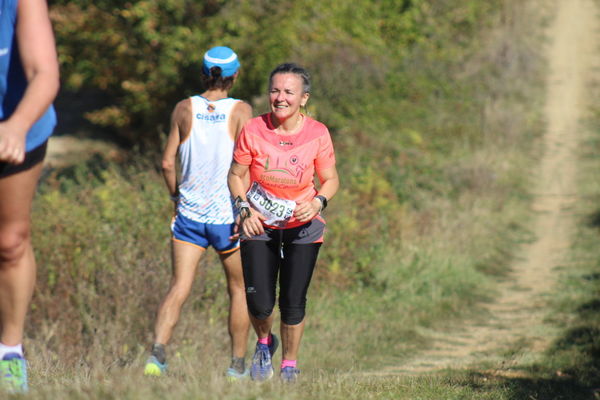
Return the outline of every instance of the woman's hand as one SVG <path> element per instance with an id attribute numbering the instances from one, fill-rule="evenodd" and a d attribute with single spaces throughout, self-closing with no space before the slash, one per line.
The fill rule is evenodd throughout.
<path id="1" fill-rule="evenodd" d="M 262 221 L 266 220 L 266 217 L 257 211 L 250 207 L 250 215 L 244 218 L 241 218 L 238 226 L 240 226 L 242 232 L 244 236 L 250 237 L 263 234 L 264 233 L 264 229 Z M 240 230 L 238 227 L 238 235 Z"/>
<path id="2" fill-rule="evenodd" d="M 234 224 L 233 233 L 229 238 L 230 241 L 236 241 L 240 239 L 240 235 L 239 228 L 241 220 L 241 217 L 238 215 L 235 219 Z"/>
<path id="3" fill-rule="evenodd" d="M 320 211 L 322 206 L 321 201 L 314 197 L 311 201 L 298 203 L 294 211 L 294 215 L 297 220 L 301 222 L 307 222 L 314 218 Z"/>
<path id="4" fill-rule="evenodd" d="M 26 132 L 19 132 L 12 128 L 9 123 L 5 122 L 0 124 L 0 161 L 7 162 L 11 164 L 19 164 L 23 162 L 25 155 L 25 142 Z"/>

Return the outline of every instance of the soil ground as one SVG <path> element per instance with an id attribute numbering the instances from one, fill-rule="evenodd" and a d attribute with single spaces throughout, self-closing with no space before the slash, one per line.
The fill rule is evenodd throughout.
<path id="1" fill-rule="evenodd" d="M 63 136 L 52 136 L 49 141 L 45 161 L 46 167 L 55 168 L 66 167 L 91 158 L 95 154 L 101 154 L 103 159 L 112 160 L 118 160 L 122 157 L 122 153 L 118 146 L 107 141 L 83 138 L 67 135 Z"/>

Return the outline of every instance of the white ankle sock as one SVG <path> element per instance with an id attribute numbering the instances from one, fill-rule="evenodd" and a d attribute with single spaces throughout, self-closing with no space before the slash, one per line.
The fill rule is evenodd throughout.
<path id="1" fill-rule="evenodd" d="M 16 353 L 22 356 L 23 356 L 23 349 L 22 344 L 20 344 L 13 346 L 8 346 L 1 343 L 0 344 L 0 361 L 7 354 L 12 353 Z"/>

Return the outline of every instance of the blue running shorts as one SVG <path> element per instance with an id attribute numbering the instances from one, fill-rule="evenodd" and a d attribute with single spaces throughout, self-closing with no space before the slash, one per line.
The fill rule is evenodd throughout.
<path id="1" fill-rule="evenodd" d="M 173 240 L 195 245 L 205 249 L 210 245 L 220 254 L 224 254 L 235 251 L 239 248 L 239 241 L 230 241 L 229 237 L 232 236 L 235 224 L 212 224 L 196 222 L 178 213 L 175 217 L 171 227 Z"/>

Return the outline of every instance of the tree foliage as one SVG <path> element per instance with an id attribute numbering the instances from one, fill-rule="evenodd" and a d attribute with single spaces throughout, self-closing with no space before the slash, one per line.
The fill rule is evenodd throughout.
<path id="1" fill-rule="evenodd" d="M 308 66 L 315 77 L 317 92 L 325 96 L 315 102 L 332 122 L 341 124 L 346 122 L 339 114 L 355 113 L 354 107 L 363 107 L 364 92 L 389 87 L 400 89 L 395 95 L 405 96 L 403 72 L 397 69 L 412 47 L 429 41 L 443 51 L 437 32 L 454 24 L 467 36 L 477 24 L 477 17 L 490 6 L 477 1 L 461 2 L 454 0 L 384 0 L 375 2 L 367 0 L 325 2 L 318 0 L 308 0 L 300 2 L 273 2 L 266 0 L 158 0 L 116 1 L 62 0 L 51 3 L 51 12 L 56 32 L 64 86 L 67 90 L 83 95 L 101 92 L 104 96 L 86 117 L 95 124 L 108 128 L 135 143 L 142 138 L 156 140 L 168 119 L 171 108 L 177 100 L 200 90 L 201 59 L 207 48 L 216 45 L 229 45 L 239 53 L 243 71 L 232 94 L 254 102 L 260 108 L 260 97 L 264 92 L 269 71 L 279 63 L 292 60 Z M 449 20 L 440 26 L 446 13 Z"/>
<path id="2" fill-rule="evenodd" d="M 123 3 L 109 0 L 63 0 L 53 3 L 51 9 L 57 36 L 65 88 L 82 96 L 99 93 L 97 107 L 85 115 L 92 122 L 133 143 L 160 142 L 175 102 L 201 90 L 201 58 L 208 47 L 227 44 L 238 52 L 243 69 L 231 95 L 251 102 L 257 113 L 267 111 L 266 92 L 268 74 L 278 63 L 292 61 L 307 67 L 313 76 L 313 91 L 307 112 L 326 124 L 333 134 L 342 186 L 337 196 L 340 202 L 354 207 L 330 210 L 330 228 L 337 242 L 322 257 L 334 275 L 341 260 L 356 259 L 355 269 L 346 269 L 348 277 L 358 274 L 369 281 L 368 266 L 381 255 L 382 231 L 391 241 L 401 237 L 400 227 L 408 209 L 421 207 L 416 188 L 439 194 L 453 192 L 445 157 L 454 144 L 476 145 L 482 141 L 488 98 L 508 87 L 502 73 L 506 62 L 495 54 L 504 54 L 501 40 L 493 46 L 486 43 L 494 26 L 511 23 L 502 13 L 504 9 L 516 9 L 519 0 L 343 0 L 328 2 L 316 0 L 274 2 L 266 0 L 138 0 Z"/>

